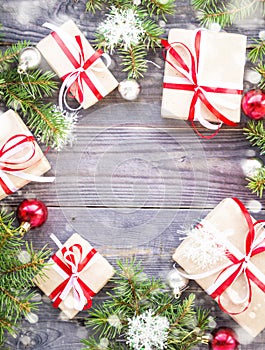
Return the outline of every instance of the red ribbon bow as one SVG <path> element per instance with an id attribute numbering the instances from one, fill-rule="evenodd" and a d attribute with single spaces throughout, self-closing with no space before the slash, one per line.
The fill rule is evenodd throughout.
<path id="1" fill-rule="evenodd" d="M 255 228 L 257 224 L 263 223 L 264 225 L 265 220 L 261 220 L 257 221 L 253 224 L 253 222 L 249 213 L 246 208 L 240 200 L 236 198 L 232 198 L 238 205 L 242 212 L 247 223 L 248 227 L 248 231 L 245 242 L 245 253 L 243 257 L 239 259 L 235 256 L 229 251 L 226 252 L 227 257 L 231 260 L 232 263 L 221 271 L 216 280 L 215 283 L 218 283 L 223 277 L 224 281 L 210 294 L 214 299 L 218 297 L 218 303 L 221 309 L 226 312 L 233 315 L 239 314 L 245 311 L 249 306 L 251 302 L 252 298 L 252 290 L 251 281 L 254 283 L 265 293 L 265 284 L 251 271 L 249 267 L 250 259 L 254 256 L 261 253 L 265 252 L 265 234 L 262 238 L 260 242 L 256 241 L 256 237 Z M 247 296 L 246 304 L 243 309 L 237 312 L 229 312 L 223 305 L 221 298 L 222 295 L 229 286 L 231 286 L 242 273 L 244 273 L 247 284 L 248 298 Z M 224 277 L 228 273 L 228 278 Z"/>
<path id="2" fill-rule="evenodd" d="M 59 46 L 70 61 L 74 68 L 74 70 L 64 75 L 61 79 L 63 80 L 69 79 L 69 86 L 67 83 L 67 93 L 71 90 L 74 95 L 77 91 L 78 98 L 80 105 L 84 100 L 83 83 L 84 81 L 98 100 L 104 98 L 88 76 L 85 71 L 103 54 L 103 50 L 98 50 L 93 54 L 85 61 L 85 58 L 82 41 L 80 35 L 74 36 L 78 47 L 78 51 L 79 59 L 77 60 L 71 52 L 67 46 L 56 31 L 51 33 L 51 34 Z"/>
<path id="3" fill-rule="evenodd" d="M 165 58 L 168 63 L 176 70 L 180 73 L 187 78 L 188 84 L 174 83 L 170 83 L 164 82 L 163 87 L 170 89 L 175 89 L 189 91 L 193 91 L 194 93 L 190 106 L 188 120 L 193 122 L 195 115 L 195 107 L 199 100 L 200 100 L 215 117 L 222 122 L 230 126 L 234 126 L 237 124 L 230 120 L 220 112 L 216 109 L 206 96 L 205 92 L 221 93 L 228 94 L 242 94 L 242 90 L 237 89 L 214 87 L 203 86 L 198 83 L 198 73 L 200 53 L 201 35 L 201 30 L 198 30 L 195 36 L 194 48 L 195 50 L 195 55 L 193 55 L 189 48 L 181 42 L 177 42 L 169 44 L 167 40 L 161 40 L 161 43 L 174 59 L 176 61 L 177 65 L 174 64 Z M 176 47 L 171 46 L 173 45 L 178 46 L 185 50 L 188 54 L 190 60 L 187 62 L 183 59 L 177 51 Z"/>
<path id="4" fill-rule="evenodd" d="M 74 300 L 76 305 L 76 309 L 81 310 L 86 310 L 92 306 L 92 298 L 96 293 L 92 291 L 80 277 L 78 273 L 82 272 L 88 263 L 94 256 L 98 252 L 93 248 L 91 249 L 84 259 L 82 259 L 82 246 L 79 244 L 75 244 L 67 248 L 63 247 L 61 251 L 63 256 L 63 260 L 60 259 L 56 254 L 52 256 L 53 261 L 66 273 L 68 277 L 53 290 L 49 297 L 54 301 L 53 304 L 54 307 L 58 307 L 63 300 L 64 300 L 71 290 L 73 290 L 74 296 Z M 86 300 L 86 304 L 84 307 L 84 297 Z"/>
<path id="5" fill-rule="evenodd" d="M 2 187 L 6 194 L 11 194 L 17 190 L 5 173 L 10 173 L 16 176 L 21 177 L 19 172 L 23 171 L 33 165 L 31 161 L 35 155 L 36 152 L 35 147 L 35 141 L 33 136 L 29 136 L 22 134 L 18 134 L 9 138 L 3 145 L 0 150 L 0 186 Z M 23 151 L 23 155 L 19 157 L 15 157 L 18 154 Z M 25 149 L 27 151 L 25 154 Z"/>

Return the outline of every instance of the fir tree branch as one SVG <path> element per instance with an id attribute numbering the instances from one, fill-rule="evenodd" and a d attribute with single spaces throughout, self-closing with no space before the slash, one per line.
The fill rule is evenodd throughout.
<path id="1" fill-rule="evenodd" d="M 16 44 L 14 44 L 7 48 L 4 52 L 0 50 L 0 66 L 4 67 L 4 69 L 7 64 L 13 63 L 18 61 L 18 57 L 20 53 L 22 50 L 23 49 L 31 45 L 29 41 L 21 41 Z"/>
<path id="2" fill-rule="evenodd" d="M 175 0 L 169 0 L 169 1 L 165 3 L 161 2 L 158 0 L 142 0 L 142 5 L 146 5 L 145 6 L 147 9 L 150 17 L 154 16 L 153 15 L 157 17 L 161 16 L 165 21 L 166 19 L 166 15 L 173 15 L 175 11 Z"/>
<path id="3" fill-rule="evenodd" d="M 132 337 L 135 331 L 130 329 L 130 341 L 131 347 L 127 345 L 128 341 L 128 333 L 134 318 L 140 317 L 151 317 L 150 323 L 158 317 L 160 323 L 166 318 L 169 324 L 167 340 L 164 347 L 170 350 L 188 350 L 200 342 L 204 333 L 208 326 L 208 312 L 194 309 L 193 305 L 194 301 L 194 295 L 192 294 L 187 298 L 182 301 L 174 299 L 171 294 L 166 292 L 164 284 L 158 279 L 149 278 L 142 273 L 142 269 L 135 259 L 130 262 L 118 262 L 119 269 L 116 277 L 112 279 L 114 286 L 112 293 L 108 294 L 108 299 L 101 305 L 97 305 L 89 312 L 89 316 L 86 321 L 86 325 L 93 328 L 97 335 L 99 335 L 99 339 L 92 337 L 81 342 L 86 346 L 84 349 L 101 349 L 100 341 L 107 339 L 109 344 L 103 346 L 108 350 L 119 349 L 134 349 Z M 148 342 L 154 346 L 154 339 L 149 338 Z M 136 322 L 137 328 L 136 333 L 139 328 L 139 321 Z"/>
<path id="4" fill-rule="evenodd" d="M 164 31 L 162 28 L 153 21 L 151 20 L 147 20 L 142 23 L 145 33 L 143 41 L 147 49 L 152 48 L 153 50 L 161 45 L 160 43 L 161 41 L 160 39 Z"/>
<path id="5" fill-rule="evenodd" d="M 17 63 L 20 52 L 23 48 L 28 46 L 30 42 L 20 42 L 12 46 L 4 52 L 0 52 L 0 83 L 0 98 L 5 102 L 8 107 L 17 110 L 21 109 L 23 116 L 28 122 L 37 139 L 49 146 L 60 149 L 69 140 L 74 124 L 74 115 L 66 114 L 57 109 L 52 105 L 48 103 L 44 104 L 41 100 L 45 97 L 51 96 L 58 86 L 57 82 L 52 79 L 56 76 L 51 72 L 41 72 L 41 70 L 31 70 L 29 74 L 19 74 L 17 71 Z"/>
<path id="6" fill-rule="evenodd" d="M 31 311 L 36 309 L 38 303 L 30 302 L 34 295 L 30 288 L 33 286 L 33 278 L 42 270 L 45 265 L 44 261 L 48 256 L 50 252 L 45 247 L 39 251 L 35 251 L 31 244 L 24 242 L 21 237 L 19 227 L 13 227 L 14 215 L 1 212 L 0 217 L 0 240 L 1 244 L 0 249 L 0 306 L 0 345 L 3 345 L 4 337 L 6 332 L 14 334 L 18 323 L 22 317 Z M 23 262 L 22 257 L 24 251 L 28 256 L 27 261 Z"/>
<path id="7" fill-rule="evenodd" d="M 254 41 L 253 47 L 249 53 L 248 56 L 251 62 L 255 62 L 254 63 L 258 61 L 262 61 L 264 59 L 265 55 L 265 40 L 261 40 L 253 39 Z"/>
<path id="8" fill-rule="evenodd" d="M 60 149 L 68 141 L 69 135 L 73 127 L 73 119 L 65 116 L 64 113 L 57 109 L 50 103 L 45 104 L 39 99 L 32 100 L 28 95 L 22 98 L 19 90 L 16 86 L 12 87 L 5 85 L 5 96 L 1 98 L 6 102 L 7 106 L 11 108 L 17 109 L 21 108 L 22 113 L 27 122 L 28 126 L 39 140 L 47 145 Z"/>
<path id="9" fill-rule="evenodd" d="M 4 300 L 4 304 L 9 305 L 12 303 L 12 308 L 17 309 L 18 306 L 17 314 L 15 317 L 15 321 L 21 312 L 25 314 L 29 313 L 31 309 L 30 304 L 29 302 L 24 300 L 22 302 L 21 299 L 16 297 L 9 292 L 9 291 L 5 289 L 0 286 L 1 299 Z M 12 311 L 10 308 L 7 312 L 12 313 Z"/>
<path id="10" fill-rule="evenodd" d="M 209 26 L 212 22 L 219 23 L 223 27 L 230 25 L 235 21 L 244 19 L 254 14 L 257 9 L 259 5 L 264 6 L 264 0 L 245 0 L 243 1 L 237 0 L 234 2 L 229 2 L 228 4 L 220 3 L 216 1 L 212 2 L 207 2 L 210 3 L 200 8 L 200 12 L 197 18 L 200 20 L 201 24 L 205 26 Z"/>
<path id="11" fill-rule="evenodd" d="M 257 72 L 261 75 L 261 79 L 258 84 L 258 87 L 263 90 L 265 89 L 265 63 L 261 62 L 260 62 L 256 68 L 255 68 Z M 265 54 L 264 57 L 265 59 Z"/>
<path id="12" fill-rule="evenodd" d="M 96 11 L 98 11 L 102 10 L 102 9 L 104 2 L 105 1 L 99 0 L 88 0 L 86 3 L 86 11 L 91 12 L 92 12 L 94 15 Z"/>
<path id="13" fill-rule="evenodd" d="M 247 183 L 247 188 L 251 190 L 253 194 L 254 193 L 256 193 L 261 199 L 263 196 L 263 194 L 265 186 L 265 166 L 261 167 L 256 170 L 256 174 L 252 177 L 251 178 L 247 178 L 248 184 Z"/>
<path id="14" fill-rule="evenodd" d="M 261 155 L 265 153 L 265 135 L 264 122 L 263 120 L 253 121 L 255 120 L 250 120 L 247 125 L 243 130 L 246 137 L 248 139 L 252 146 L 257 146 L 259 149 Z"/>
<path id="15" fill-rule="evenodd" d="M 154 49 L 160 46 L 160 40 L 164 30 L 156 21 L 162 18 L 166 21 L 166 15 L 172 15 L 175 10 L 175 0 L 170 0 L 165 3 L 158 0 L 142 0 L 140 5 L 135 5 L 132 0 L 115 0 L 98 2 L 98 0 L 91 0 L 87 2 L 87 10 L 93 12 L 98 8 L 102 10 L 105 6 L 108 12 L 107 19 L 100 24 L 95 35 L 98 48 L 104 48 L 112 54 L 115 50 L 122 59 L 123 72 L 127 72 L 128 78 L 133 78 L 137 79 L 144 76 L 144 74 L 147 70 L 147 63 L 146 59 L 147 53 L 150 48 Z"/>
<path id="16" fill-rule="evenodd" d="M 124 67 L 123 70 L 124 72 L 128 72 L 128 78 L 133 78 L 137 79 L 144 76 L 144 74 L 147 70 L 146 53 L 144 45 L 137 45 L 139 46 L 134 46 L 126 50 L 121 49 L 118 51 L 120 56 L 122 57 L 122 61 L 121 65 Z"/>
<path id="17" fill-rule="evenodd" d="M 204 9 L 202 8 L 216 6 L 216 0 L 192 0 L 191 3 L 192 6 L 197 10 Z"/>

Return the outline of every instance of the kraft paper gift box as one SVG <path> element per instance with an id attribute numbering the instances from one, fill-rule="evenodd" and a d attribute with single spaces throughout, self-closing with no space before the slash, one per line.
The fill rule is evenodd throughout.
<path id="1" fill-rule="evenodd" d="M 107 260 L 92 247 L 89 242 L 84 239 L 75 232 L 59 249 L 52 257 L 48 266 L 44 268 L 40 275 L 34 279 L 35 284 L 48 296 L 54 301 L 53 306 L 58 307 L 71 319 L 81 310 L 91 307 L 92 303 L 92 297 L 101 290 L 108 281 L 114 275 L 114 270 Z M 74 289 L 71 284 L 75 271 L 67 259 L 67 255 L 77 264 L 79 264 L 78 275 L 75 286 L 78 293 L 80 286 L 83 291 L 85 298 L 81 303 L 81 307 L 75 307 Z M 66 283 L 69 283 L 69 288 L 67 293 Z M 73 260 L 72 252 L 76 256 Z M 66 293 L 64 298 L 62 293 Z"/>
<path id="2" fill-rule="evenodd" d="M 192 112 L 191 107 L 194 102 L 193 97 L 197 94 L 195 106 L 195 115 L 193 120 L 216 122 L 221 119 L 214 115 L 220 113 L 227 119 L 223 119 L 224 123 L 231 125 L 240 121 L 240 110 L 243 85 L 243 79 L 246 49 L 246 36 L 231 33 L 219 32 L 214 32 L 207 30 L 200 30 L 170 29 L 168 37 L 168 41 L 162 41 L 163 46 L 165 46 L 167 51 L 166 56 L 164 76 L 161 115 L 162 117 L 186 120 L 192 120 Z M 192 70 L 192 61 L 191 54 L 196 65 Z M 180 67 L 184 75 L 176 69 L 176 66 Z M 209 109 L 214 108 L 218 113 L 209 110 Z M 195 52 L 195 41 L 198 48 Z M 180 57 L 174 56 L 175 51 Z M 224 89 L 230 89 L 225 94 Z"/>
<path id="3" fill-rule="evenodd" d="M 192 234 L 187 236 L 174 253 L 173 258 L 203 289 L 217 301 L 219 292 L 221 295 L 221 308 L 230 315 L 242 327 L 251 335 L 254 337 L 264 329 L 265 325 L 264 311 L 265 307 L 265 266 L 264 262 L 265 258 L 265 235 L 263 227 L 257 223 L 255 219 L 248 214 L 249 226 L 246 217 L 243 213 L 246 209 L 242 203 L 236 199 L 228 198 L 221 202 L 212 210 L 195 230 Z M 249 280 L 252 297 L 250 304 L 248 300 L 243 302 L 244 297 L 249 295 L 247 294 L 248 286 L 248 280 Z M 229 286 L 232 272 L 238 273 L 239 277 Z M 225 255 L 219 253 L 222 247 L 228 250 Z M 214 236 L 216 241 L 216 246 L 212 245 L 212 240 Z M 204 233 L 207 232 L 215 232 L 215 236 Z M 205 256 L 210 262 L 207 266 L 205 263 Z M 205 252 L 201 251 L 199 247 L 204 245 Z M 252 237 L 250 226 L 254 223 Z M 199 231 L 205 226 L 206 231 Z M 216 290 L 217 286 L 221 287 L 220 291 Z M 246 253 L 249 248 L 251 253 Z M 231 267 L 225 269 L 226 265 Z M 224 285 L 229 281 L 228 285 Z M 210 275 L 215 270 L 217 271 Z"/>
<path id="4" fill-rule="evenodd" d="M 0 199 L 4 198 L 8 195 L 23 187 L 31 181 L 51 182 L 55 178 L 39 177 L 52 168 L 29 130 L 20 117 L 14 110 L 9 110 L 0 115 L 0 149 Z M 16 164 L 7 164 L 11 162 Z M 39 178 L 34 178 L 36 176 Z"/>
<path id="5" fill-rule="evenodd" d="M 97 57 L 95 51 L 72 20 L 69 20 L 60 27 L 56 27 L 47 23 L 43 24 L 54 31 L 38 43 L 37 47 L 51 67 L 64 82 L 69 78 L 69 83 L 71 79 L 79 76 L 81 82 L 79 86 L 83 92 L 83 102 L 75 82 L 70 89 L 71 92 L 81 105 L 85 109 L 93 105 L 117 87 L 119 84 L 100 57 Z M 77 72 L 82 66 L 85 72 Z M 85 56 L 82 59 L 82 48 Z M 77 42 L 80 37 L 81 42 Z"/>

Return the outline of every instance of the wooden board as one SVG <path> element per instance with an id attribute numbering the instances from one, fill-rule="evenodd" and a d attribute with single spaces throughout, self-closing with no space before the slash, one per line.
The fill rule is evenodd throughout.
<path id="1" fill-rule="evenodd" d="M 81 111 L 76 127 L 74 144 L 59 153 L 51 150 L 47 155 L 52 167 L 50 174 L 56 176 L 56 183 L 49 185 L 32 183 L 0 203 L 9 210 L 14 210 L 24 197 L 37 197 L 48 205 L 49 221 L 42 227 L 28 233 L 27 237 L 39 248 L 48 243 L 52 250 L 57 249 L 48 236 L 54 232 L 62 242 L 75 231 L 87 239 L 116 267 L 116 259 L 136 256 L 141 260 L 148 276 L 158 276 L 164 280 L 172 267 L 172 253 L 187 229 L 206 214 L 225 197 L 236 196 L 251 207 L 251 200 L 258 200 L 246 187 L 246 164 L 250 165 L 258 153 L 246 140 L 242 130 L 247 120 L 243 117 L 241 124 L 235 128 L 223 127 L 215 138 L 208 140 L 200 138 L 187 122 L 160 118 L 160 111 L 164 62 L 162 53 L 159 48 L 155 53 L 150 53 L 148 58 L 162 68 L 150 64 L 144 79 L 140 79 L 141 93 L 135 102 L 124 101 L 117 90 L 86 111 Z M 91 15 L 84 10 L 86 1 L 60 0 L 2 0 L 0 4 L 0 21 L 3 25 L 5 47 L 19 40 L 30 40 L 34 45 L 50 32 L 41 26 L 46 21 L 59 25 L 72 18 L 89 40 L 93 39 L 96 28 L 102 19 L 102 14 Z M 84 325 L 84 318 L 88 312 L 82 312 L 71 321 L 65 319 L 59 310 L 53 308 L 47 297 L 42 297 L 43 303 L 38 311 L 39 323 L 31 324 L 24 319 L 17 338 L 9 337 L 6 344 L 12 349 L 81 350 L 80 340 L 89 334 Z M 199 288 L 195 282 L 190 282 L 190 286 L 186 293 L 193 292 L 197 295 L 197 305 L 209 308 L 218 325 L 230 326 L 238 332 L 242 350 L 264 350 L 265 332 L 253 340 L 228 316 L 221 311 L 206 293 Z M 166 35 L 169 29 L 176 27 L 192 29 L 199 25 L 188 0 L 178 0 L 176 4 L 176 14 L 165 23 Z M 264 27 L 264 18 L 246 20 L 232 26 L 227 30 L 247 35 L 249 45 Z M 126 78 L 126 74 L 120 70 L 119 58 L 113 56 L 111 70 L 120 82 Z M 95 304 L 101 302 L 112 285 L 108 285 L 94 299 Z M 244 88 L 249 90 L 253 85 L 245 79 Z M 264 217 L 264 211 L 252 215 L 258 218 Z M 24 336 L 29 337 L 27 345 L 23 344 Z M 48 100 L 56 104 L 56 95 Z M 47 64 L 42 61 L 42 67 L 46 70 Z M 247 62 L 246 71 L 252 66 Z"/>

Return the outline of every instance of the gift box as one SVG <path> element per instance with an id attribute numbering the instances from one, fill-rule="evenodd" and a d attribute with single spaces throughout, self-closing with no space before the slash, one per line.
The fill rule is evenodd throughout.
<path id="1" fill-rule="evenodd" d="M 1 127 L 0 139 L 0 199 L 4 198 L 8 195 L 13 193 L 27 184 L 32 181 L 46 182 L 50 182 L 54 180 L 54 178 L 48 177 L 40 177 L 51 168 L 49 163 L 29 130 L 17 113 L 12 110 L 8 110 L 8 111 L 0 115 L 0 129 Z"/>
<path id="2" fill-rule="evenodd" d="M 240 201 L 235 198 L 227 198 L 214 208 L 198 226 L 190 232 L 174 253 L 173 258 L 187 273 L 190 278 L 195 280 L 204 290 L 216 300 L 223 311 L 231 315 L 238 324 L 254 337 L 265 328 L 264 310 L 265 306 L 265 231 L 263 227 L 264 223 L 255 220 Z"/>
<path id="3" fill-rule="evenodd" d="M 95 51 L 75 24 L 71 19 L 59 27 L 45 23 L 44 25 L 53 30 L 52 33 L 40 41 L 36 46 L 40 51 L 51 67 L 64 82 L 59 95 L 59 104 L 61 109 L 66 102 L 66 95 L 70 90 L 72 94 L 78 101 L 84 109 L 93 105 L 117 87 L 118 83 L 107 67 L 103 62 L 101 58 L 103 53 L 99 50 Z"/>
<path id="4" fill-rule="evenodd" d="M 197 30 L 171 29 L 168 36 L 168 41 L 162 39 L 162 43 L 166 50 L 165 65 L 161 113 L 162 117 L 189 120 L 199 120 L 204 126 L 208 127 L 210 122 L 222 122 L 232 126 L 236 123 L 240 121 L 240 107 L 242 94 L 246 47 L 246 36 L 231 33 L 219 32 L 214 32 L 206 30 Z"/>
<path id="5" fill-rule="evenodd" d="M 35 278 L 34 282 L 53 302 L 53 307 L 59 307 L 71 320 L 79 311 L 90 308 L 92 304 L 92 299 L 103 287 L 114 274 L 114 269 L 103 256 L 98 253 L 89 243 L 79 235 L 75 233 L 63 245 L 57 244 L 61 247 L 52 257 L 48 266 Z M 41 277 L 44 271 L 45 277 Z"/>

